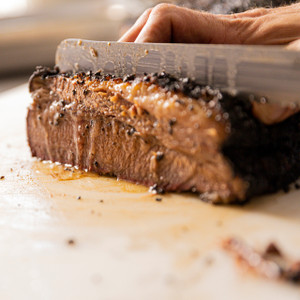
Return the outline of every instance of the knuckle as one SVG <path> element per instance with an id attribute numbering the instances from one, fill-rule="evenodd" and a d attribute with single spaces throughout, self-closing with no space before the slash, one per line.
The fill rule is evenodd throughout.
<path id="1" fill-rule="evenodd" d="M 266 8 L 257 8 L 253 10 L 254 14 L 255 12 L 257 16 L 265 15 L 268 11 L 268 9 Z"/>
<path id="2" fill-rule="evenodd" d="M 163 3 L 161 3 L 157 5 L 153 8 L 152 12 L 155 13 L 160 14 L 164 14 L 168 12 L 172 9 L 176 7 L 175 5 L 171 4 Z"/>

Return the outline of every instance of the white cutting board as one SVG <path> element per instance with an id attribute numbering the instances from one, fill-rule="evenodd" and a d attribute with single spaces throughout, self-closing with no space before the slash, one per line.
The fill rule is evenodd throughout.
<path id="1" fill-rule="evenodd" d="M 30 101 L 26 86 L 22 86 L 0 95 L 0 175 L 6 178 L 0 181 L 0 299 L 123 299 L 264 299 L 300 299 L 300 288 L 287 283 L 270 281 L 245 272 L 237 266 L 231 256 L 220 248 L 220 240 L 233 236 L 240 237 L 257 249 L 262 249 L 271 241 L 276 242 L 285 254 L 293 258 L 300 259 L 300 191 L 293 191 L 254 199 L 246 206 L 213 206 L 203 203 L 196 196 L 167 194 L 160 203 L 143 187 L 96 175 L 82 176 L 65 171 L 59 171 L 59 167 L 43 164 L 31 158 L 26 140 L 25 127 L 26 108 Z M 68 245 L 70 239 L 76 244 Z"/>

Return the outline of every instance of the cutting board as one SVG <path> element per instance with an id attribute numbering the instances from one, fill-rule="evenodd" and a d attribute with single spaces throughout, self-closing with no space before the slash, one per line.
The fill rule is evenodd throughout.
<path id="1" fill-rule="evenodd" d="M 300 260 L 300 192 L 296 190 L 253 199 L 245 206 L 214 206 L 204 203 L 196 196 L 189 194 L 169 194 L 157 196 L 148 193 L 147 188 L 111 178 L 69 170 L 55 164 L 43 163 L 31 158 L 26 139 L 25 126 L 26 107 L 31 103 L 26 85 L 0 94 L 0 176 L 5 176 L 0 183 L 0 299 L 176 299 L 300 299 L 300 288 L 287 283 L 262 278 L 239 267 L 231 256 L 223 250 L 220 244 L 223 239 L 234 236 L 241 238 L 258 250 L 264 249 L 269 242 L 275 242 L 288 257 Z"/>

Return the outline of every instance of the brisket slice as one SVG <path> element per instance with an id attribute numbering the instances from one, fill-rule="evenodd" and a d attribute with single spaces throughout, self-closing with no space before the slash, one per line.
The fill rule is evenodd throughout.
<path id="1" fill-rule="evenodd" d="M 164 73 L 147 75 L 143 77 L 128 76 L 124 78 L 116 78 L 95 73 L 62 74 L 58 71 L 39 67 L 30 79 L 30 90 L 33 100 L 28 110 L 27 123 L 28 140 L 32 155 L 41 159 L 68 164 L 100 174 L 115 176 L 119 178 L 153 187 L 159 192 L 166 191 L 190 191 L 200 193 L 203 199 L 215 203 L 242 202 L 253 196 L 273 192 L 286 187 L 300 175 L 300 115 L 296 114 L 285 121 L 275 125 L 266 125 L 253 116 L 253 104 L 246 96 L 232 97 L 207 87 L 202 87 L 187 79 L 176 79 Z"/>

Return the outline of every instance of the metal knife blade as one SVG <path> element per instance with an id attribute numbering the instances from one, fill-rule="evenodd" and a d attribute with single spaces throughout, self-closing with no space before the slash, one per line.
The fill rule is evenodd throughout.
<path id="1" fill-rule="evenodd" d="M 145 44 L 93 41 L 73 39 L 68 39 L 61 42 L 57 49 L 56 56 L 56 63 L 62 72 L 73 71 L 102 71 L 103 73 L 121 76 L 134 73 L 140 75 L 147 73 L 165 71 L 177 77 L 188 77 L 203 85 L 209 85 L 234 94 L 242 92 L 250 93 L 258 97 L 266 97 L 270 103 L 279 103 L 285 106 L 290 105 L 300 105 L 300 52 L 287 50 L 279 46 L 260 46 L 226 45 L 186 44 L 161 44 L 149 43 Z"/>

